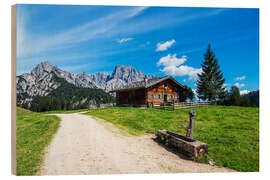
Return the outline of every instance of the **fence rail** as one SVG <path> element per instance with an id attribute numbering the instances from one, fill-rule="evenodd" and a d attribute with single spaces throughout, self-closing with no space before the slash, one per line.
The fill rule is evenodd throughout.
<path id="1" fill-rule="evenodd" d="M 214 103 L 209 101 L 203 102 L 197 101 L 199 102 L 180 102 L 176 103 L 172 102 L 162 103 L 153 103 L 150 105 L 154 108 L 157 108 L 167 110 L 172 110 L 188 108 L 194 107 L 205 106 L 209 106 L 214 104 Z"/>

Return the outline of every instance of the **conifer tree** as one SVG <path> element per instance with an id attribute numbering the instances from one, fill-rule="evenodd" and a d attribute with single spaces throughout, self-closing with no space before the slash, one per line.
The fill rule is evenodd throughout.
<path id="1" fill-rule="evenodd" d="M 230 98 L 230 104 L 234 106 L 240 106 L 241 104 L 241 97 L 240 92 L 238 87 L 234 86 L 231 87 Z"/>
<path id="2" fill-rule="evenodd" d="M 198 75 L 199 78 L 197 82 L 197 88 L 196 92 L 197 92 L 199 98 L 203 100 L 214 101 L 220 100 L 224 99 L 226 91 L 225 87 L 223 85 L 225 81 L 223 77 L 223 73 L 220 71 L 220 67 L 214 53 L 212 52 L 210 44 L 209 44 L 206 52 L 204 55 L 204 60 L 202 64 L 201 63 L 202 68 L 202 72 Z"/>
<path id="3" fill-rule="evenodd" d="M 194 98 L 194 93 L 191 88 L 186 85 L 184 85 L 182 94 L 181 98 L 181 102 L 183 102 L 187 100 L 188 98 L 191 102 Z"/>

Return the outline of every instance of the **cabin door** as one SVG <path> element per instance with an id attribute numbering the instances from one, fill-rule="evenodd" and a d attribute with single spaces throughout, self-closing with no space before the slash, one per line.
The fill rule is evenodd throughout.
<path id="1" fill-rule="evenodd" d="M 167 103 L 167 94 L 164 94 L 164 103 Z"/>

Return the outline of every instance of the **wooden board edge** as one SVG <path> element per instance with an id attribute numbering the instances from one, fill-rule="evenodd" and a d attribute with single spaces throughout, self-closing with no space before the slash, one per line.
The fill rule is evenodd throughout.
<path id="1" fill-rule="evenodd" d="M 12 5 L 11 8 L 11 173 L 15 175 L 16 175 L 16 64 L 17 40 L 16 13 L 16 5 Z"/>

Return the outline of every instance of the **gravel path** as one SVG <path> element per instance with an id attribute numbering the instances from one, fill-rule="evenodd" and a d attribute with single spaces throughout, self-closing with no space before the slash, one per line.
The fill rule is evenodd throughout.
<path id="1" fill-rule="evenodd" d="M 41 171 L 41 175 L 59 175 L 98 174 L 143 173 L 165 173 L 188 172 L 227 172 L 231 170 L 194 162 L 169 151 L 156 143 L 153 139 L 154 135 L 134 136 L 128 136 L 124 135 L 116 128 L 112 124 L 95 120 L 89 116 L 83 115 L 79 113 L 74 114 L 58 114 L 56 115 L 62 119 L 59 129 L 47 150 L 44 163 Z"/>

